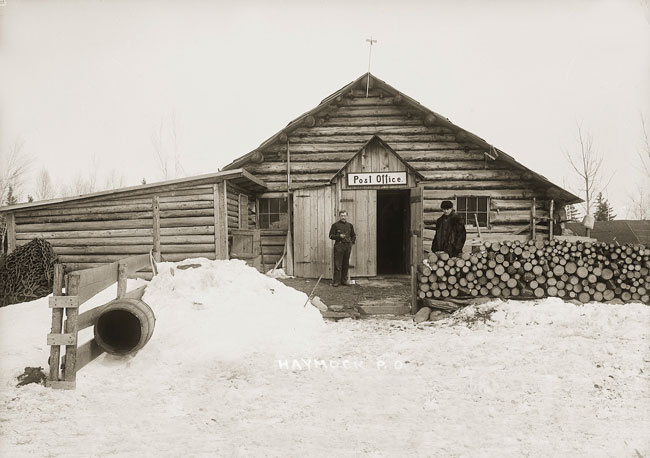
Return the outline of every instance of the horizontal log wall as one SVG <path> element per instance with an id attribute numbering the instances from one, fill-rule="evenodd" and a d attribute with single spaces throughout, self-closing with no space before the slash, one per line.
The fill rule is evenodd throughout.
<path id="1" fill-rule="evenodd" d="M 61 203 L 38 209 L 27 209 L 16 212 L 16 240 L 18 245 L 22 245 L 37 237 L 46 239 L 69 270 L 85 269 L 111 262 L 133 255 L 148 253 L 153 247 L 153 225 L 152 194 L 139 194 L 118 199 L 104 196 L 83 201 Z M 198 185 L 190 187 L 173 189 L 159 193 L 161 254 L 164 261 L 178 261 L 193 257 L 215 258 L 214 218 L 214 194 L 212 185 Z"/>
<path id="2" fill-rule="evenodd" d="M 530 209 L 532 198 L 537 198 L 536 217 L 548 217 L 548 202 L 543 190 L 536 187 L 530 172 L 515 167 L 503 161 L 489 159 L 483 147 L 458 138 L 455 131 L 447 127 L 426 122 L 422 114 L 379 89 L 371 89 L 369 97 L 361 90 L 341 97 L 337 104 L 316 115 L 314 125 L 304 124 L 287 132 L 289 147 L 292 187 L 297 188 L 325 185 L 359 150 L 374 135 L 378 135 L 415 169 L 423 175 L 425 195 L 424 210 L 424 224 L 426 229 L 433 229 L 435 220 L 440 216 L 440 203 L 444 200 L 455 200 L 456 196 L 482 195 L 491 197 L 490 228 L 482 229 L 483 235 L 513 233 L 527 229 L 530 223 Z M 270 191 L 286 191 L 287 139 L 280 139 L 263 150 L 264 158 L 262 163 L 247 163 L 244 167 L 266 182 Z M 548 234 L 548 223 L 540 220 L 537 233 Z M 471 238 L 477 229 L 468 227 Z"/>
<path id="3" fill-rule="evenodd" d="M 239 229 L 239 195 L 243 193 L 240 189 L 228 182 L 227 187 L 227 198 L 228 220 L 228 226 L 229 230 L 235 229 Z"/>
<path id="4" fill-rule="evenodd" d="M 261 230 L 261 239 L 263 259 L 263 271 L 266 272 L 274 267 L 276 263 L 280 260 L 284 251 L 287 231 L 285 230 Z"/>
<path id="5" fill-rule="evenodd" d="M 186 195 L 187 203 L 194 201 L 197 196 L 206 204 L 206 208 L 192 209 L 187 208 L 179 211 L 180 216 L 171 215 L 165 211 L 163 204 L 165 200 L 162 194 L 160 200 L 161 200 L 160 223 L 161 231 L 172 225 L 178 225 L 181 229 L 184 236 L 188 237 L 191 230 L 196 227 L 211 227 L 211 234 L 200 234 L 208 236 L 212 235 L 211 242 L 203 241 L 199 242 L 194 239 L 186 239 L 183 243 L 171 244 L 163 242 L 163 236 L 161 232 L 161 253 L 163 261 L 179 261 L 184 259 L 200 257 L 215 259 L 214 220 L 214 190 L 212 185 L 193 188 L 195 194 Z"/>

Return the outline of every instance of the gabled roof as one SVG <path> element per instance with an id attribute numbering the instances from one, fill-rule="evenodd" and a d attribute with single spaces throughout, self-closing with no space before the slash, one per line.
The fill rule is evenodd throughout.
<path id="1" fill-rule="evenodd" d="M 650 246 L 650 220 L 614 220 L 610 221 L 596 221 L 593 228 L 590 233 L 591 237 L 603 242 L 609 243 L 630 244 Z M 566 223 L 567 228 L 571 229 L 577 235 L 586 235 L 586 229 L 582 223 Z"/>
<path id="2" fill-rule="evenodd" d="M 358 78 L 322 100 L 318 106 L 304 113 L 289 123 L 285 128 L 262 143 L 258 148 L 226 165 L 223 170 L 240 167 L 251 159 L 256 153 L 277 141 L 280 136 L 288 134 L 292 130 L 300 126 L 305 119 L 327 109 L 354 87 L 369 80 L 370 87 L 377 87 L 402 98 L 404 103 L 418 110 L 425 116 L 433 116 L 437 122 L 452 129 L 457 133 L 463 133 L 468 141 L 486 148 L 486 153 L 492 158 L 501 160 L 521 170 L 530 173 L 533 179 L 550 187 L 552 191 L 549 194 L 551 198 L 558 199 L 567 204 L 582 202 L 584 200 L 555 184 L 543 176 L 529 169 L 507 154 L 476 135 L 454 124 L 447 118 L 425 107 L 415 100 L 403 94 L 399 91 L 370 73 L 365 73 Z"/>
<path id="3" fill-rule="evenodd" d="M 356 157 L 363 153 L 364 149 L 370 144 L 374 142 L 379 144 L 390 152 L 412 173 L 420 180 L 425 180 L 424 176 L 415 169 L 407 162 L 395 151 L 385 142 L 377 135 L 373 135 L 359 150 L 359 151 L 352 156 L 339 171 L 335 173 L 335 174 L 330 181 L 330 183 L 334 181 L 335 178 L 341 174 Z"/>
<path id="4" fill-rule="evenodd" d="M 267 189 L 266 185 L 263 181 L 242 169 L 233 169 L 235 170 L 222 171 L 214 173 L 141 185 L 110 190 L 62 198 L 18 204 L 4 207 L 0 207 L 0 213 L 9 212 L 22 209 L 29 208 L 46 206 L 106 196 L 119 196 L 131 193 L 140 194 L 144 191 L 148 191 L 152 193 L 166 191 L 168 187 L 174 189 L 184 186 L 214 183 L 229 180 L 233 183 L 246 190 L 253 192 L 260 192 Z"/>

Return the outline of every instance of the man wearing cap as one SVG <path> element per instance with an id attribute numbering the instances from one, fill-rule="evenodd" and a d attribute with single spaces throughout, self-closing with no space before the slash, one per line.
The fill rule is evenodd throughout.
<path id="1" fill-rule="evenodd" d="M 443 214 L 436 222 L 436 232 L 432 244 L 432 252 L 445 251 L 452 257 L 459 255 L 462 251 L 466 238 L 466 232 L 463 218 L 454 211 L 452 201 L 446 200 L 441 203 L 441 207 Z"/>
<path id="2" fill-rule="evenodd" d="M 337 286 L 341 285 L 348 286 L 347 279 L 348 275 L 349 261 L 352 245 L 356 240 L 356 236 L 353 225 L 347 221 L 347 213 L 344 209 L 339 212 L 339 220 L 332 225 L 329 234 L 329 238 L 335 241 L 334 248 L 334 274 L 332 286 Z"/>

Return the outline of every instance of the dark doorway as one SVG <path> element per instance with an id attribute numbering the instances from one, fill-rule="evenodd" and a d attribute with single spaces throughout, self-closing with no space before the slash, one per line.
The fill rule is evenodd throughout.
<path id="1" fill-rule="evenodd" d="M 401 274 L 408 273 L 409 235 L 409 202 L 410 190 L 377 190 L 377 274 Z"/>

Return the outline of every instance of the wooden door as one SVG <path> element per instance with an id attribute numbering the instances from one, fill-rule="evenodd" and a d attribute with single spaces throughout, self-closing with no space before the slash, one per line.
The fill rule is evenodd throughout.
<path id="1" fill-rule="evenodd" d="M 411 245 L 411 274 L 412 298 L 411 309 L 412 313 L 417 313 L 417 265 L 422 262 L 424 254 L 423 237 L 423 190 L 422 186 L 411 188 L 410 205 L 410 223 Z"/>
<path id="2" fill-rule="evenodd" d="M 356 242 L 353 246 L 350 258 L 350 270 L 349 275 L 352 277 L 377 276 L 377 248 L 376 244 L 377 216 L 377 190 L 365 190 L 345 190 L 341 192 L 341 199 L 339 203 L 339 209 L 345 209 L 348 214 L 348 222 L 353 224 L 356 235 Z"/>
<path id="3" fill-rule="evenodd" d="M 324 278 L 331 279 L 333 271 L 332 244 L 329 238 L 329 230 L 335 220 L 334 216 L 335 210 L 334 199 L 335 193 L 332 186 L 295 190 L 293 197 L 293 216 L 294 276 L 308 278 L 318 278 L 322 273 Z"/>

